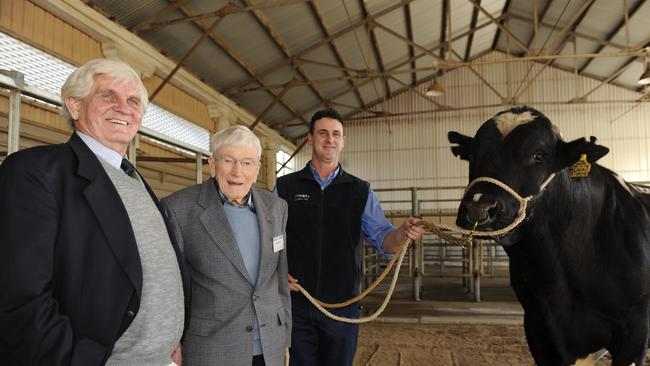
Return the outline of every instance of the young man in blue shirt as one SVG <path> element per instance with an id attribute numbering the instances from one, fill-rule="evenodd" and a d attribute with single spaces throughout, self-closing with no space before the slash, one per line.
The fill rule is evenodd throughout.
<path id="1" fill-rule="evenodd" d="M 358 325 L 338 322 L 327 317 L 312 305 L 290 282 L 298 282 L 315 297 L 327 303 L 336 303 L 346 301 L 359 293 L 362 255 L 362 237 L 373 245 L 380 255 L 389 255 L 396 252 L 404 238 L 419 239 L 426 230 L 415 225 L 419 221 L 414 217 L 409 218 L 397 229 L 387 221 L 377 198 L 368 183 L 344 171 L 338 162 L 345 140 L 341 116 L 334 109 L 326 109 L 315 113 L 311 120 L 308 142 L 312 147 L 312 157 L 306 167 L 300 171 L 278 178 L 276 190 L 279 196 L 287 201 L 289 208 L 287 231 L 287 251 L 289 267 L 289 287 L 292 291 L 292 312 L 293 322 L 291 356 L 291 365 L 320 366 L 337 366 L 352 365 L 357 343 Z M 341 316 L 359 318 L 360 310 L 358 303 L 339 309 L 333 309 L 333 313 Z"/>

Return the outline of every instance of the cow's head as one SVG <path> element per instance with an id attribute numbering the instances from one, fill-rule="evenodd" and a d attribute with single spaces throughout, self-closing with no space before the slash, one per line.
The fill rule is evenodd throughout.
<path id="1" fill-rule="evenodd" d="M 540 192 L 541 185 L 553 173 L 563 170 L 578 161 L 582 153 L 586 154 L 588 162 L 593 163 L 608 153 L 608 148 L 595 144 L 595 137 L 588 141 L 583 138 L 568 142 L 564 142 L 557 128 L 539 111 L 526 107 L 517 107 L 500 113 L 484 123 L 473 138 L 454 131 L 448 133 L 449 142 L 457 145 L 451 147 L 453 154 L 469 162 L 469 182 L 479 177 L 487 177 L 494 178 L 506 184 L 522 197 L 533 196 Z M 504 228 L 513 222 L 517 216 L 519 203 L 514 197 L 498 186 L 487 182 L 475 183 L 465 194 L 458 210 L 457 225 L 466 228 L 472 228 L 478 221 L 478 230 L 490 231 Z"/>

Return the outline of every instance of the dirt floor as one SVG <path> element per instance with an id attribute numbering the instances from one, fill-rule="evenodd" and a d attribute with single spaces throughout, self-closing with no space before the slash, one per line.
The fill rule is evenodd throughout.
<path id="1" fill-rule="evenodd" d="M 444 324 L 372 323 L 362 325 L 359 340 L 359 345 L 354 364 L 356 366 L 370 365 L 375 366 L 429 365 L 442 366 L 503 366 L 507 365 L 518 366 L 530 366 L 535 364 L 529 353 L 522 326 L 498 325 Z M 611 365 L 611 360 L 608 355 L 599 361 L 595 365 L 602 366 Z M 644 366 L 650 366 L 650 355 L 647 356 Z"/>
<path id="2" fill-rule="evenodd" d="M 361 325 L 358 348 L 354 366 L 400 366 L 408 365 L 457 366 L 498 366 L 515 365 L 530 366 L 534 364 L 526 343 L 523 327 L 523 312 L 505 278 L 486 280 L 482 289 L 481 302 L 474 302 L 458 280 L 426 280 L 422 294 L 422 301 L 412 301 L 412 288 L 405 277 L 387 308 L 378 321 Z M 382 288 L 377 293 L 370 296 L 363 302 L 363 316 L 373 313 L 383 299 Z M 611 358 L 607 355 L 595 364 L 601 366 L 611 365 Z M 644 365 L 650 366 L 650 353 Z"/>
<path id="3" fill-rule="evenodd" d="M 358 350 L 354 365 L 392 366 L 401 365 L 430 365 L 449 366 L 480 365 L 534 365 L 526 345 L 523 330 L 520 326 L 453 324 L 414 324 L 372 323 L 361 326 Z"/>

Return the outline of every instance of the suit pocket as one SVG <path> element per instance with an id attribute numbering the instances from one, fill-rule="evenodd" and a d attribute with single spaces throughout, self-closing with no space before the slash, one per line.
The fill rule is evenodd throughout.
<path id="1" fill-rule="evenodd" d="M 221 321 L 213 319 L 209 319 L 196 317 L 192 317 L 190 321 L 190 325 L 187 331 L 188 334 L 197 335 L 207 337 L 214 336 L 218 331 L 221 325 Z"/>
<path id="2" fill-rule="evenodd" d="M 282 325 L 286 323 L 286 320 L 284 308 L 281 308 L 277 311 L 278 325 Z"/>

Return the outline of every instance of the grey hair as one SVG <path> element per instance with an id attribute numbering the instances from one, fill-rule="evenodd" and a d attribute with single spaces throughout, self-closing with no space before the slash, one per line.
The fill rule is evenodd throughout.
<path id="1" fill-rule="evenodd" d="M 257 153 L 257 159 L 260 160 L 262 149 L 260 140 L 251 130 L 244 126 L 238 125 L 229 127 L 214 134 L 211 139 L 211 144 L 213 156 L 216 156 L 219 149 L 225 146 L 233 146 L 249 148 L 254 148 Z"/>
<path id="2" fill-rule="evenodd" d="M 116 78 L 120 82 L 134 82 L 139 92 L 141 110 L 143 115 L 146 111 L 148 103 L 148 93 L 138 73 L 130 66 L 124 62 L 110 59 L 94 59 L 81 66 L 68 77 L 61 89 L 62 109 L 62 114 L 70 126 L 74 129 L 74 121 L 65 103 L 66 98 L 71 97 L 77 100 L 82 100 L 88 96 L 91 92 L 96 76 L 100 75 L 104 75 Z"/>

